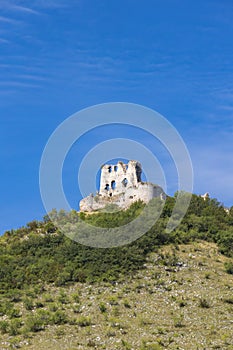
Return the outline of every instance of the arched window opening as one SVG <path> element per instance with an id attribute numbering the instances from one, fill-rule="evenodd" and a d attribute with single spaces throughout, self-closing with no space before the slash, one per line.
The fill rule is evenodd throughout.
<path id="1" fill-rule="evenodd" d="M 128 182 L 127 178 L 124 178 L 122 182 L 125 187 L 127 186 Z"/>
<path id="2" fill-rule="evenodd" d="M 108 183 L 107 185 L 106 183 L 105 190 L 109 191 L 110 187 Z"/>
<path id="3" fill-rule="evenodd" d="M 111 188 L 114 190 L 116 187 L 116 182 L 113 180 L 111 183 Z"/>
<path id="4" fill-rule="evenodd" d="M 111 173 L 112 171 L 112 167 L 110 165 L 108 168 L 108 172 Z"/>
<path id="5" fill-rule="evenodd" d="M 118 168 L 118 166 L 114 166 L 114 171 L 117 172 Z"/>

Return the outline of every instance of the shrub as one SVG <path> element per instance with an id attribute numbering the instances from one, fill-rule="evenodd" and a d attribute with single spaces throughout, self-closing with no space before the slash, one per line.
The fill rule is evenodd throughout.
<path id="1" fill-rule="evenodd" d="M 44 329 L 44 324 L 42 320 L 37 316 L 31 316 L 27 318 L 25 322 L 25 328 L 26 332 L 36 332 L 40 331 Z"/>
<path id="2" fill-rule="evenodd" d="M 146 341 L 142 341 L 142 346 L 141 344 L 140 350 L 162 350 L 161 346 L 159 344 L 155 343 L 147 343 Z"/>
<path id="3" fill-rule="evenodd" d="M 81 327 L 86 327 L 91 325 L 92 324 L 91 321 L 90 317 L 82 316 L 81 316 L 77 319 L 76 323 Z"/>
<path id="4" fill-rule="evenodd" d="M 44 299 L 45 302 L 53 302 L 54 301 L 54 297 L 50 294 L 45 294 L 43 299 Z"/>
<path id="5" fill-rule="evenodd" d="M 5 320 L 1 320 L 3 321 L 0 321 L 0 330 L 2 334 L 4 334 L 8 332 L 9 328 L 9 322 Z"/>
<path id="6" fill-rule="evenodd" d="M 80 303 L 80 297 L 78 293 L 74 293 L 73 295 L 72 293 L 72 299 L 75 301 L 73 302 Z"/>
<path id="7" fill-rule="evenodd" d="M 51 303 L 49 306 L 49 310 L 53 312 L 57 311 L 59 309 L 59 305 L 56 303 Z"/>
<path id="8" fill-rule="evenodd" d="M 116 296 L 112 296 L 108 298 L 108 301 L 111 306 L 116 305 L 118 305 L 118 300 Z"/>
<path id="9" fill-rule="evenodd" d="M 205 298 L 200 298 L 199 303 L 199 307 L 204 308 L 210 308 L 210 304 L 208 300 Z"/>
<path id="10" fill-rule="evenodd" d="M 124 349 L 129 350 L 131 350 L 132 347 L 131 346 L 128 342 L 122 339 L 121 341 L 122 345 L 124 348 Z"/>
<path id="11" fill-rule="evenodd" d="M 21 317 L 21 314 L 20 309 L 16 308 L 11 308 L 13 309 L 9 310 L 8 315 L 10 318 L 16 318 Z"/>
<path id="12" fill-rule="evenodd" d="M 16 289 L 12 289 L 14 290 L 10 290 L 7 294 L 7 295 L 11 302 L 15 302 L 16 303 L 21 301 L 22 294 L 23 293 Z"/>
<path id="13" fill-rule="evenodd" d="M 80 305 L 74 305 L 72 308 L 73 312 L 78 314 L 82 313 L 82 307 L 81 309 Z"/>
<path id="14" fill-rule="evenodd" d="M 174 325 L 177 329 L 178 328 L 184 327 L 184 322 L 183 324 L 184 319 L 184 315 L 183 314 L 179 314 L 181 315 L 174 317 L 173 322 L 174 320 Z"/>
<path id="15" fill-rule="evenodd" d="M 65 312 L 61 310 L 57 310 L 53 315 L 51 319 L 51 322 L 58 325 L 64 324 L 68 322 L 68 318 Z"/>
<path id="16" fill-rule="evenodd" d="M 65 292 L 63 291 L 61 291 L 59 295 L 57 300 L 62 304 L 67 304 L 69 303 L 69 299 Z"/>
<path id="17" fill-rule="evenodd" d="M 19 320 L 15 319 L 14 319 L 10 322 L 9 327 L 9 335 L 14 336 L 19 334 L 20 332 L 19 333 L 19 329 L 21 326 L 21 322 Z"/>
<path id="18" fill-rule="evenodd" d="M 123 301 L 123 305 L 127 308 L 131 308 L 131 307 L 130 303 L 128 299 L 124 299 Z"/>
<path id="19" fill-rule="evenodd" d="M 38 300 L 35 302 L 35 307 L 38 308 L 43 308 L 44 307 L 44 303 L 42 301 Z"/>
<path id="20" fill-rule="evenodd" d="M 24 299 L 23 303 L 26 310 L 32 310 L 34 308 L 34 304 L 32 300 L 33 299 L 31 299 L 27 297 L 27 298 Z"/>
<path id="21" fill-rule="evenodd" d="M 39 310 L 33 315 L 28 317 L 25 322 L 25 331 L 28 332 L 37 332 L 42 330 L 46 327 L 45 326 L 51 323 L 51 314 L 49 311 L 45 310 Z"/>
<path id="22" fill-rule="evenodd" d="M 103 313 L 104 313 L 107 311 L 107 307 L 106 306 L 102 301 L 99 306 L 100 311 Z"/>
<path id="23" fill-rule="evenodd" d="M 229 262 L 225 263 L 225 269 L 228 274 L 233 274 L 233 262 Z"/>
<path id="24" fill-rule="evenodd" d="M 220 231 L 217 235 L 217 244 L 218 242 L 220 252 L 230 257 L 233 257 L 233 229 L 231 226 L 228 231 Z"/>

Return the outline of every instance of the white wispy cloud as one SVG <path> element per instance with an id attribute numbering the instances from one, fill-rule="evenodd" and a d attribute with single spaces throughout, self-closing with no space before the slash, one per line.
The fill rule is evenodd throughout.
<path id="1" fill-rule="evenodd" d="M 65 8 L 63 7 L 71 6 L 73 1 L 72 0 L 68 1 L 64 0 L 35 0 L 35 6 L 42 8 Z"/>
<path id="2" fill-rule="evenodd" d="M 4 23 L 13 24 L 18 24 L 21 22 L 19 21 L 8 17 L 2 16 L 0 16 L 0 22 Z"/>
<path id="3" fill-rule="evenodd" d="M 0 9 L 5 12 L 10 13 L 20 13 L 36 15 L 40 15 L 42 14 L 38 9 L 33 7 L 34 1 L 33 3 L 28 1 L 24 1 L 24 5 L 22 6 L 21 2 L 20 2 L 16 0 L 11 1 L 5 0 L 1 0 L 0 5 Z"/>
<path id="4" fill-rule="evenodd" d="M 9 8 L 14 11 L 28 13 L 28 14 L 41 15 L 41 12 L 38 11 L 34 9 L 27 7 L 17 5 L 13 5 L 10 7 Z"/>

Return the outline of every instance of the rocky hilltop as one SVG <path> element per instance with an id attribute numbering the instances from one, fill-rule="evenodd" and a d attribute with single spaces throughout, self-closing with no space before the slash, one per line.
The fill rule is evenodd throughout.
<path id="1" fill-rule="evenodd" d="M 101 170 L 100 185 L 99 191 L 95 196 L 91 194 L 80 201 L 80 211 L 85 212 L 89 212 L 102 209 L 110 204 L 116 205 L 121 209 L 129 208 L 132 203 L 140 200 L 147 204 L 153 197 L 159 197 L 162 199 L 166 199 L 166 194 L 160 186 L 147 182 L 142 182 L 141 178 L 142 168 L 140 162 L 131 159 L 127 164 L 118 161 L 117 165 L 106 164 L 102 166 Z"/>

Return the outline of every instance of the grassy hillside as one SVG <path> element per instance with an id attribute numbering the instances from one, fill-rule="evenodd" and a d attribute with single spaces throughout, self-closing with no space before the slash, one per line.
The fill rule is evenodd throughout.
<path id="1" fill-rule="evenodd" d="M 1 349 L 15 348 L 32 349 L 123 349 L 138 349 L 142 350 L 151 349 L 233 349 L 233 275 L 227 274 L 224 265 L 231 260 L 219 253 L 215 243 L 197 242 L 191 244 L 174 246 L 170 245 L 163 247 L 156 253 L 150 253 L 143 269 L 133 275 L 123 278 L 118 283 L 98 282 L 94 284 L 78 282 L 64 287 L 57 287 L 52 284 L 34 286 L 19 294 L 5 299 L 1 305 L 5 307 L 1 319 Z"/>
<path id="2" fill-rule="evenodd" d="M 219 202 L 212 199 L 205 201 L 201 197 L 193 195 L 189 210 L 179 227 L 170 234 L 165 233 L 166 224 L 172 210 L 175 198 L 168 198 L 160 219 L 148 233 L 128 246 L 108 249 L 101 249 L 86 247 L 72 241 L 60 233 L 47 216 L 42 222 L 33 221 L 23 228 L 6 232 L 0 239 L 0 349 L 16 348 L 29 349 L 137 349 L 141 350 L 166 349 L 233 349 L 233 209 L 228 214 Z M 119 213 L 101 213 L 89 216 L 82 214 L 82 219 L 94 224 L 106 227 L 122 225 L 138 215 L 143 207 L 143 203 L 135 203 L 129 210 Z M 75 216 L 80 214 L 73 212 L 65 214 Z M 65 215 L 62 211 L 56 215 Z"/>

